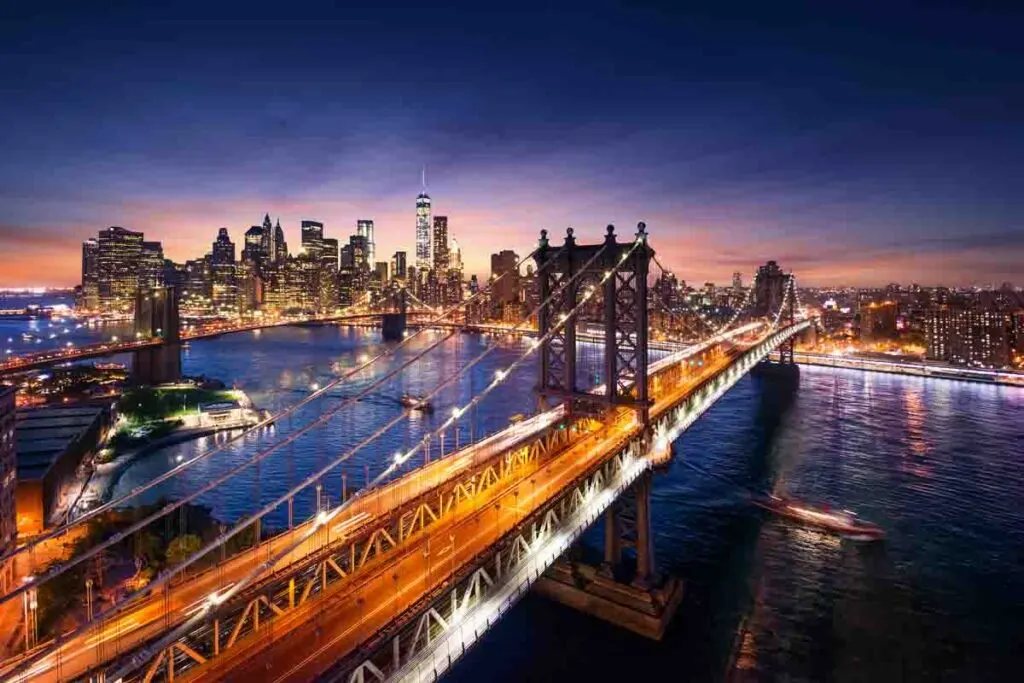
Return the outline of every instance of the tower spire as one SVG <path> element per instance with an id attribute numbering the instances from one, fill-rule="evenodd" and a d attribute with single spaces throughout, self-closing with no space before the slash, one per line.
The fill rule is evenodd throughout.
<path id="1" fill-rule="evenodd" d="M 422 190 L 425 195 L 426 192 L 426 181 L 425 179 L 426 167 L 424 164 L 421 171 L 421 178 Z"/>

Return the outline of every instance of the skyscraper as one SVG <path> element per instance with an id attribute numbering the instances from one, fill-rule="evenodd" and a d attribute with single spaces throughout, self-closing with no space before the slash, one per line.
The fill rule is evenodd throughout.
<path id="1" fill-rule="evenodd" d="M 195 300 L 201 298 L 210 296 L 210 264 L 203 258 L 199 258 L 186 261 L 185 268 L 186 290 L 182 293 L 190 299 Z"/>
<path id="2" fill-rule="evenodd" d="M 756 277 L 755 299 L 753 308 L 755 315 L 760 316 L 777 315 L 785 298 L 785 294 L 789 276 L 779 267 L 776 261 L 772 260 L 759 268 Z"/>
<path id="3" fill-rule="evenodd" d="M 862 340 L 870 341 L 897 337 L 897 319 L 899 311 L 896 302 L 892 301 L 874 302 L 860 308 L 860 334 Z"/>
<path id="4" fill-rule="evenodd" d="M 223 227 L 219 229 L 217 239 L 213 242 L 211 252 L 213 265 L 233 264 L 235 261 L 235 245 L 230 239 L 227 227 Z"/>
<path id="5" fill-rule="evenodd" d="M 262 233 L 262 237 L 263 265 L 268 265 L 276 262 L 277 249 L 274 229 L 268 214 L 266 214 L 261 227 Z"/>
<path id="6" fill-rule="evenodd" d="M 743 289 L 742 280 L 742 274 L 739 272 L 734 272 L 732 280 L 732 286 L 735 294 Z"/>
<path id="7" fill-rule="evenodd" d="M 431 198 L 426 194 L 425 190 L 419 194 L 416 201 L 416 235 L 415 246 L 416 266 L 418 270 L 425 271 L 431 267 L 431 247 L 430 243 L 431 235 Z"/>
<path id="8" fill-rule="evenodd" d="M 243 250 L 241 256 L 241 260 L 248 263 L 253 264 L 263 265 L 262 253 L 263 229 L 259 226 L 253 226 L 245 233 Z"/>
<path id="9" fill-rule="evenodd" d="M 439 275 L 446 273 L 450 266 L 449 250 L 448 245 L 448 229 L 447 216 L 435 216 L 433 223 L 432 245 L 433 249 L 433 268 L 438 271 Z"/>
<path id="10" fill-rule="evenodd" d="M 139 265 L 139 288 L 151 290 L 158 289 L 164 285 L 164 259 L 161 242 L 143 241 Z"/>
<path id="11" fill-rule="evenodd" d="M 462 272 L 461 271 L 463 270 L 462 251 L 457 241 L 453 235 L 450 239 L 451 246 L 449 251 L 450 257 L 450 269 Z"/>
<path id="12" fill-rule="evenodd" d="M 215 311 L 219 313 L 236 313 L 238 308 L 238 291 L 237 274 L 235 260 L 235 245 L 230 239 L 227 228 L 223 227 L 219 229 L 218 235 L 212 246 L 211 257 L 211 279 L 212 301 Z"/>
<path id="13" fill-rule="evenodd" d="M 374 232 L 374 221 L 371 219 L 362 219 L 357 221 L 357 234 L 365 237 L 367 244 L 367 258 L 369 263 L 376 263 L 375 257 L 376 255 L 375 249 Z"/>
<path id="14" fill-rule="evenodd" d="M 283 230 L 280 224 L 280 220 L 278 217 L 274 230 L 275 254 L 275 258 L 274 259 L 276 263 L 282 263 L 286 261 L 288 257 L 288 249 Z"/>
<path id="15" fill-rule="evenodd" d="M 144 237 L 142 233 L 130 231 L 120 227 L 113 226 L 99 231 L 97 264 L 98 276 L 98 291 L 100 308 L 106 311 L 131 311 L 134 305 L 135 297 L 139 284 L 139 267 Z"/>
<path id="16" fill-rule="evenodd" d="M 405 279 L 407 276 L 407 255 L 405 251 L 396 251 L 393 258 L 392 267 L 393 277 L 400 279 Z"/>
<path id="17" fill-rule="evenodd" d="M 510 250 L 504 250 L 491 256 L 491 277 L 497 280 L 493 286 L 492 299 L 495 303 L 502 305 L 517 301 L 519 297 L 520 278 L 517 266 L 519 259 L 517 254 Z"/>
<path id="18" fill-rule="evenodd" d="M 359 272 L 368 272 L 370 269 L 370 264 L 367 258 L 367 239 L 364 235 L 351 235 L 349 243 L 352 251 L 352 266 Z"/>
<path id="19" fill-rule="evenodd" d="M 336 273 L 339 266 L 339 243 L 337 239 L 333 238 L 324 238 L 322 241 L 321 262 L 326 268 Z"/>
<path id="20" fill-rule="evenodd" d="M 83 305 L 90 310 L 96 310 L 99 306 L 99 267 L 98 263 L 99 247 L 98 239 L 91 238 L 84 241 L 82 247 L 82 285 Z"/>
<path id="21" fill-rule="evenodd" d="M 15 548 L 17 532 L 17 521 L 15 507 L 15 489 L 17 484 L 15 446 L 15 398 L 16 388 L 0 386 L 0 556 L 4 555 Z M 0 595 L 6 594 L 13 586 L 13 558 L 7 562 L 0 564 Z"/>
<path id="22" fill-rule="evenodd" d="M 324 237 L 323 223 L 311 220 L 303 220 L 301 223 L 301 246 L 304 252 L 313 256 L 318 257 L 321 249 Z"/>

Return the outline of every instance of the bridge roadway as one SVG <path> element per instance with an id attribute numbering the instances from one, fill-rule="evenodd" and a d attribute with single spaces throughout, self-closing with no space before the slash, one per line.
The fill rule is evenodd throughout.
<path id="1" fill-rule="evenodd" d="M 183 582 L 140 599 L 117 619 L 84 631 L 13 680 L 60 681 L 80 675 L 120 653 L 128 652 L 185 620 L 210 598 L 227 589 L 259 565 L 301 538 L 314 522 L 310 520 L 291 530 Z M 399 567 L 403 576 L 416 558 L 415 547 L 426 553 L 420 560 L 429 566 L 419 593 L 404 585 L 387 604 L 397 605 L 399 614 L 447 576 L 440 567 L 429 568 L 431 557 L 470 558 L 482 551 L 568 483 L 616 451 L 618 441 L 635 438 L 638 427 L 628 411 L 594 437 L 600 442 L 573 446 L 566 453 L 577 457 L 558 457 L 544 467 L 542 485 L 532 485 L 530 495 L 511 508 L 504 502 L 515 484 L 491 493 L 508 514 L 502 515 L 494 534 L 483 532 L 468 534 L 465 520 L 480 520 L 488 506 L 482 505 L 461 519 L 446 517 L 430 526 L 430 533 L 416 535 L 389 556 L 388 564 L 374 574 L 359 572 L 351 589 L 346 588 L 341 600 L 358 605 L 376 605 L 374 591 L 380 590 L 387 567 Z M 561 406 L 537 415 L 447 457 L 434 462 L 355 498 L 345 516 L 325 534 L 314 534 L 276 563 L 272 573 L 279 573 L 322 552 L 325 546 L 340 540 L 329 533 L 345 525 L 347 520 L 385 516 L 464 471 L 469 471 L 535 437 L 564 417 Z M 653 408 L 655 416 L 684 398 L 690 390 L 725 367 L 733 354 L 721 354 L 717 363 L 705 363 L 665 400 L 658 400 Z M 279 635 L 291 627 L 310 628 L 303 622 L 318 612 L 324 600 L 314 600 L 274 620 L 270 632 Z M 196 676 L 217 678 L 226 661 L 233 660 L 253 642 L 260 642 L 266 637 L 261 631 L 256 638 L 243 638 L 237 646 L 194 672 Z M 370 621 L 349 624 L 342 641 L 362 642 L 384 625 L 371 616 L 387 616 L 385 607 L 363 616 Z M 708 345 L 703 344 L 652 364 L 652 378 L 695 352 L 708 351 Z M 429 537 L 442 538 L 446 528 L 455 539 L 447 551 L 442 547 L 429 551 Z M 324 660 L 336 661 L 344 649 L 337 633 Z M 224 676 L 235 678 L 229 667 Z M 288 638 L 293 643 L 304 638 Z"/>
<path id="2" fill-rule="evenodd" d="M 165 343 L 162 338 L 147 338 L 134 340 L 103 342 L 61 349 L 53 349 L 15 357 L 0 363 L 0 374 L 38 369 L 60 363 L 67 363 L 158 347 Z M 275 327 L 299 325 L 314 323 L 326 323 L 379 318 L 383 313 L 362 313 L 337 316 L 292 318 L 241 325 L 212 324 L 197 328 L 183 330 L 181 334 L 181 342 L 217 337 L 222 335 Z"/>
<path id="3" fill-rule="evenodd" d="M 64 644 L 57 650 L 35 664 L 23 674 L 9 680 L 20 681 L 62 681 L 81 675 L 120 652 L 129 651 L 184 620 L 209 598 L 246 576 L 261 563 L 287 548 L 307 533 L 315 520 L 311 519 L 266 541 L 258 548 L 246 551 L 179 584 L 140 599 L 115 620 L 96 625 Z M 453 477 L 454 472 L 469 471 L 507 452 L 558 422 L 564 413 L 560 407 L 534 416 L 448 456 L 434 461 L 401 477 L 354 497 L 347 514 L 329 529 L 326 537 L 322 534 L 312 535 L 277 563 L 271 573 L 276 573 L 322 551 L 324 545 L 340 539 L 340 533 L 331 538 L 331 532 L 354 518 L 375 518 L 388 515 Z M 345 529 L 345 536 L 349 535 L 355 530 Z"/>
<path id="4" fill-rule="evenodd" d="M 413 536 L 372 573 L 361 573 L 322 600 L 307 602 L 304 610 L 296 610 L 274 620 L 273 627 L 264 629 L 223 655 L 175 680 L 202 681 L 264 680 L 269 681 L 313 681 L 339 660 L 362 645 L 387 638 L 388 626 L 413 608 L 428 603 L 434 594 L 444 590 L 456 573 L 482 555 L 503 536 L 640 435 L 641 429 L 630 409 L 614 409 L 602 429 L 566 449 L 525 480 L 496 490 L 477 504 L 474 510 L 462 516 L 447 517 L 430 526 L 426 533 Z M 657 392 L 651 416 L 661 415 L 727 368 L 748 345 L 739 342 L 726 352 L 708 354 L 705 362 L 683 378 L 679 384 Z"/>
<path id="5" fill-rule="evenodd" d="M 0 363 L 0 375 L 40 369 L 54 364 L 69 363 L 159 347 L 165 343 L 160 337 L 112 342 L 102 342 L 74 347 L 52 349 L 10 358 Z M 383 312 L 347 314 L 342 316 L 317 316 L 268 321 L 242 325 L 212 324 L 198 328 L 186 329 L 181 332 L 181 342 L 218 337 L 222 335 L 277 327 L 365 320 L 380 318 Z M 481 332 L 515 334 L 536 336 L 536 330 L 529 328 L 482 324 L 448 323 L 432 321 L 429 326 L 433 328 L 455 328 Z M 679 343 L 651 341 L 651 349 L 674 351 L 680 348 Z M 599 342 L 604 340 L 601 336 L 582 332 L 577 335 L 579 341 Z M 409 311 L 409 316 L 426 315 L 421 312 Z M 408 326 L 415 327 L 420 324 L 411 319 Z"/>

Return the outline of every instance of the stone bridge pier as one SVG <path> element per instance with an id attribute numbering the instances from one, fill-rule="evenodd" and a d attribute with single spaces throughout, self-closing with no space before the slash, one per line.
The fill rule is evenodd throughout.
<path id="1" fill-rule="evenodd" d="M 136 339 L 157 339 L 161 342 L 156 346 L 135 351 L 133 355 L 132 382 L 142 385 L 155 385 L 180 381 L 182 374 L 180 331 L 179 300 L 175 287 L 162 287 L 154 289 L 139 291 L 136 297 L 134 327 Z"/>

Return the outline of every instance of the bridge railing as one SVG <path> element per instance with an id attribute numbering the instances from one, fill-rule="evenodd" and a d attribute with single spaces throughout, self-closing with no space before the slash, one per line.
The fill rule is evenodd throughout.
<path id="1" fill-rule="evenodd" d="M 510 531 L 485 555 L 480 557 L 453 582 L 454 587 L 438 594 L 405 616 L 405 624 L 393 635 L 377 643 L 376 652 L 368 659 L 343 661 L 325 676 L 325 680 L 355 683 L 374 680 L 432 681 L 439 677 L 529 590 L 533 584 L 631 484 L 650 467 L 650 461 L 639 452 L 637 442 L 627 439 L 611 457 L 577 479 Z"/>

